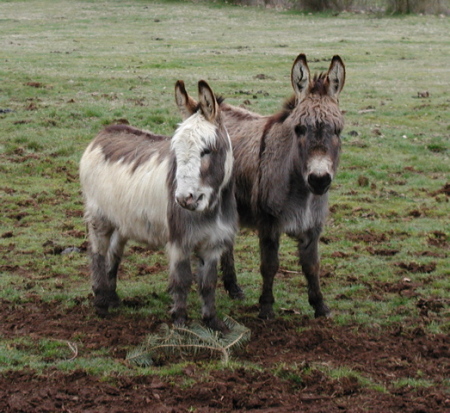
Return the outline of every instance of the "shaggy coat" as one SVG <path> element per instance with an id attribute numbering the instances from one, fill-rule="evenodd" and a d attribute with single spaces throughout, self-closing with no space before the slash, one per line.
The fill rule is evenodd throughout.
<path id="1" fill-rule="evenodd" d="M 300 54 L 292 66 L 291 79 L 295 94 L 285 105 L 280 113 L 270 116 L 263 116 L 219 101 L 225 125 L 231 137 L 235 161 L 234 166 L 235 189 L 240 225 L 257 229 L 259 237 L 263 286 L 260 298 L 260 318 L 273 318 L 273 282 L 279 267 L 278 249 L 281 234 L 285 233 L 297 240 L 301 267 L 308 283 L 309 303 L 315 308 L 315 316 L 327 316 L 330 311 L 324 302 L 319 283 L 319 266 L 318 243 L 328 210 L 328 190 L 335 175 L 341 146 L 340 135 L 344 123 L 337 99 L 345 83 L 345 67 L 339 56 L 333 56 L 328 72 L 311 78 L 305 55 Z M 233 250 L 231 246 L 223 255 L 221 262 L 225 287 L 232 297 L 242 297 L 243 293 L 237 283 L 234 265 Z"/>
<path id="2" fill-rule="evenodd" d="M 187 118 L 178 128 L 172 139 L 122 125 L 114 125 L 106 128 L 93 140 L 84 153 L 80 163 L 80 177 L 85 203 L 85 218 L 88 225 L 92 263 L 91 267 L 94 304 L 98 313 L 103 315 L 107 313 L 109 308 L 119 304 L 116 288 L 117 271 L 126 242 L 130 239 L 146 243 L 152 248 L 166 245 L 170 262 L 170 278 L 169 287 L 173 300 L 172 316 L 175 324 L 184 324 L 187 319 L 187 297 L 193 278 L 190 262 L 192 253 L 198 258 L 198 288 L 203 301 L 202 314 L 205 324 L 214 329 L 224 329 L 224 324 L 216 318 L 215 295 L 218 261 L 225 248 L 231 248 L 237 228 L 237 217 L 232 178 L 233 157 L 230 139 L 221 119 L 221 111 L 213 93 L 206 82 L 199 81 L 199 105 L 191 105 L 192 100 L 186 92 L 183 82 L 178 81 L 175 90 L 176 102 Z"/>

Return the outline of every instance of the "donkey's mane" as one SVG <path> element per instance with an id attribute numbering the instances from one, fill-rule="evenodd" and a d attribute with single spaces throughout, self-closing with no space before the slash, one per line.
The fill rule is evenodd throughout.
<path id="1" fill-rule="evenodd" d="M 309 92 L 316 95 L 323 96 L 327 94 L 326 84 L 327 74 L 326 72 L 315 74 L 310 84 Z M 283 105 L 282 109 L 279 113 L 274 116 L 276 122 L 284 122 L 287 118 L 297 106 L 298 102 L 296 95 L 293 95 L 285 101 Z"/>
<path id="2" fill-rule="evenodd" d="M 327 94 L 327 83 L 326 81 L 327 77 L 327 73 L 320 73 L 314 75 L 312 83 L 310 87 L 310 93 L 315 94 L 322 96 Z"/>
<path id="3" fill-rule="evenodd" d="M 286 114 L 288 115 L 284 117 L 286 117 L 294 110 L 297 104 L 297 100 L 295 95 L 293 95 L 285 101 L 281 112 Z"/>

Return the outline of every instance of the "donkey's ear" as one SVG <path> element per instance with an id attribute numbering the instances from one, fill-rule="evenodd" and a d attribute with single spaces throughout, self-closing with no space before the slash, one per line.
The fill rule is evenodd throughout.
<path id="1" fill-rule="evenodd" d="M 339 55 L 335 55 L 332 59 L 327 75 L 328 81 L 328 95 L 337 98 L 344 87 L 346 74 L 345 69 L 345 65 Z"/>
<path id="2" fill-rule="evenodd" d="M 183 119 L 186 119 L 194 113 L 197 106 L 196 101 L 187 94 L 183 80 L 178 80 L 175 85 L 175 100 L 178 107 L 182 115 Z"/>
<path id="3" fill-rule="evenodd" d="M 212 90 L 206 81 L 200 80 L 198 83 L 200 108 L 202 112 L 206 119 L 210 121 L 214 121 L 218 113 L 218 105 L 214 94 Z"/>
<path id="4" fill-rule="evenodd" d="M 301 99 L 305 97 L 309 89 L 310 75 L 309 66 L 308 68 L 306 57 L 304 54 L 300 54 L 296 59 L 292 67 L 291 74 L 291 83 L 297 97 Z"/>

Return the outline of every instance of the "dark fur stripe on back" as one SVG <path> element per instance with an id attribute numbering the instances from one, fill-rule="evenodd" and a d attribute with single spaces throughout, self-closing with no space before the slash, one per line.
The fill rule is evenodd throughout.
<path id="1" fill-rule="evenodd" d="M 162 135 L 155 134 L 126 125 L 119 124 L 117 125 L 111 125 L 105 128 L 96 138 L 94 142 L 93 148 L 100 146 L 104 155 L 106 160 L 110 162 L 120 162 L 133 164 L 132 172 L 149 160 L 155 153 L 161 161 L 170 154 L 170 137 Z"/>
<path id="2" fill-rule="evenodd" d="M 105 128 L 104 132 L 115 134 L 116 133 L 120 133 L 133 134 L 137 136 L 142 136 L 149 140 L 153 141 L 157 141 L 170 139 L 170 137 L 156 134 L 138 129 L 128 125 L 122 124 L 113 124 L 115 125 L 110 125 Z"/>

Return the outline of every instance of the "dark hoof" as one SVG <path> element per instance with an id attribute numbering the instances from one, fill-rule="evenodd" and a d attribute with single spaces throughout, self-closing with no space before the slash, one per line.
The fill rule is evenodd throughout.
<path id="1" fill-rule="evenodd" d="M 120 307 L 121 303 L 121 301 L 117 295 L 116 294 L 116 299 L 112 300 L 110 300 L 109 304 L 110 308 L 116 308 Z"/>
<path id="2" fill-rule="evenodd" d="M 269 320 L 275 318 L 275 314 L 272 307 L 270 306 L 261 306 L 260 313 L 259 311 L 258 317 L 261 319 Z"/>
<path id="3" fill-rule="evenodd" d="M 230 330 L 225 323 L 216 317 L 211 317 L 209 318 L 203 318 L 203 323 L 204 321 L 205 326 L 215 331 L 221 332 L 221 333 L 225 334 L 230 332 Z"/>
<path id="4" fill-rule="evenodd" d="M 244 300 L 245 298 L 245 293 L 237 284 L 231 288 L 227 289 L 229 295 L 231 299 L 238 300 Z"/>
<path id="5" fill-rule="evenodd" d="M 120 306 L 120 299 L 115 291 L 101 294 L 96 294 L 94 298 L 94 305 L 97 315 L 102 317 L 106 317 L 109 313 L 109 308 L 116 308 Z"/>
<path id="6" fill-rule="evenodd" d="M 108 306 L 105 307 L 95 306 L 95 312 L 99 317 L 104 318 L 108 317 L 110 315 Z"/>
<path id="7" fill-rule="evenodd" d="M 178 319 L 173 319 L 173 325 L 176 327 L 181 328 L 186 327 L 187 321 L 189 320 L 181 318 L 176 318 Z"/>
<path id="8" fill-rule="evenodd" d="M 331 311 L 328 306 L 323 303 L 323 304 L 320 305 L 315 307 L 315 318 L 324 317 L 331 317 Z"/>
<path id="9" fill-rule="evenodd" d="M 172 312 L 172 318 L 173 324 L 177 327 L 182 327 L 186 325 L 188 321 L 188 319 L 187 315 L 185 311 L 179 311 L 177 312 Z"/>

